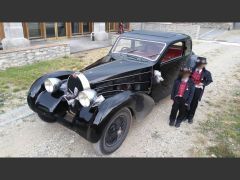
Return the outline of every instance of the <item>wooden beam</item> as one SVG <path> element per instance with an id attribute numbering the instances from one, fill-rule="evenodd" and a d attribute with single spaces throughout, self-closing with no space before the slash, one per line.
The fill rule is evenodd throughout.
<path id="1" fill-rule="evenodd" d="M 24 35 L 25 38 L 29 39 L 29 32 L 28 23 L 22 23 Z"/>
<path id="2" fill-rule="evenodd" d="M 68 38 L 72 37 L 72 31 L 71 26 L 71 22 L 67 22 L 66 25 L 66 34 Z"/>
<path id="3" fill-rule="evenodd" d="M 4 32 L 4 28 L 3 23 L 0 22 L 0 40 L 2 40 L 5 36 Z"/>
<path id="4" fill-rule="evenodd" d="M 45 23 L 41 22 L 43 23 L 40 23 L 40 28 L 41 38 L 45 38 L 44 39 L 46 38 L 46 34 Z"/>

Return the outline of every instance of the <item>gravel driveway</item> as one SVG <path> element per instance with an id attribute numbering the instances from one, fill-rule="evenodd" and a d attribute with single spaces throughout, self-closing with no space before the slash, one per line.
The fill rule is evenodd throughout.
<path id="1" fill-rule="evenodd" d="M 195 41 L 193 45 L 195 53 L 207 57 L 209 62 L 208 69 L 212 72 L 214 82 L 207 88 L 204 96 L 196 115 L 194 124 L 183 123 L 180 128 L 169 127 L 168 122 L 168 118 L 172 103 L 169 97 L 165 98 L 157 104 L 151 113 L 142 121 L 134 121 L 127 138 L 120 148 L 109 157 L 188 157 L 195 156 L 194 152 L 200 149 L 204 149 L 204 146 L 198 142 L 200 137 L 205 137 L 198 132 L 199 122 L 206 121 L 206 111 L 215 111 L 214 107 L 209 106 L 209 101 L 216 101 L 218 97 L 227 96 L 228 89 L 231 89 L 231 83 L 220 90 L 220 87 L 228 82 L 230 77 L 237 72 L 236 65 L 240 66 L 240 46 L 231 45 L 212 42 Z M 24 119 L 0 127 L 0 156 L 7 157 L 93 157 L 97 156 L 94 151 L 91 144 L 75 133 L 57 123 L 50 124 L 42 122 L 36 115 L 32 115 Z"/>

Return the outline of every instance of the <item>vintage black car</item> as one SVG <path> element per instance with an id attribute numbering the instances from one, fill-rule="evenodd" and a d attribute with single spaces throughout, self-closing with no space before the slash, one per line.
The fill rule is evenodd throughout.
<path id="1" fill-rule="evenodd" d="M 130 31 L 119 36 L 109 53 L 104 57 L 87 67 L 77 72 L 69 71 L 59 71 L 44 75 L 34 82 L 29 91 L 27 99 L 31 109 L 36 112 L 43 121 L 52 122 L 56 121 L 73 130 L 89 141 L 93 143 L 97 151 L 103 154 L 110 154 L 120 147 L 127 135 L 133 118 L 136 119 L 144 119 L 145 116 L 150 113 L 156 102 L 169 95 L 174 81 L 179 71 L 181 65 L 186 64 L 192 52 L 192 42 L 190 37 L 184 34 L 163 32 L 135 31 Z"/>

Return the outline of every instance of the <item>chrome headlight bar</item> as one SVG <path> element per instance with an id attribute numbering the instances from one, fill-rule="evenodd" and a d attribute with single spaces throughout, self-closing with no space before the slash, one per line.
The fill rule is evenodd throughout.
<path id="1" fill-rule="evenodd" d="M 80 103 L 83 107 L 87 107 L 91 106 L 93 107 L 99 105 L 100 105 L 101 102 L 105 100 L 105 98 L 101 95 L 102 96 L 97 96 L 97 92 L 94 90 L 90 88 L 90 84 L 88 80 L 84 74 L 80 72 L 75 72 L 73 75 L 73 76 L 78 77 L 82 85 L 83 89 L 84 90 L 79 92 L 76 87 L 76 89 L 74 89 L 72 100 L 67 99 L 68 103 L 74 106 L 75 104 L 74 99 L 76 98 Z"/>

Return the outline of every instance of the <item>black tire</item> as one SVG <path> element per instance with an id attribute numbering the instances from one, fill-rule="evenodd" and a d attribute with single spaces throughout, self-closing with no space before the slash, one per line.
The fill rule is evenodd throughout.
<path id="1" fill-rule="evenodd" d="M 45 122 L 51 123 L 56 122 L 56 119 L 52 117 L 41 114 L 38 114 L 39 118 Z"/>
<path id="2" fill-rule="evenodd" d="M 99 141 L 98 142 L 93 144 L 94 148 L 98 154 L 103 155 L 107 155 L 112 153 L 118 149 L 121 145 L 125 139 L 129 131 L 132 121 L 132 116 L 131 112 L 128 108 L 124 108 L 120 110 L 115 114 L 113 115 L 107 124 L 104 129 L 101 137 Z"/>

